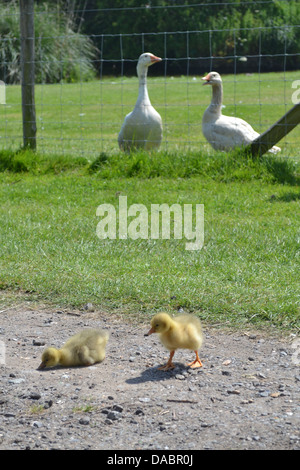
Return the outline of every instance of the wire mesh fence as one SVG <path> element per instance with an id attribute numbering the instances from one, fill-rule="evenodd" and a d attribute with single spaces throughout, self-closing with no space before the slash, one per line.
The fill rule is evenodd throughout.
<path id="1" fill-rule="evenodd" d="M 290 41 L 291 27 L 296 35 L 300 37 L 300 24 L 278 26 L 261 26 L 251 29 L 252 43 L 251 53 L 245 54 L 245 43 L 250 28 L 212 28 L 205 30 L 165 31 L 94 34 L 87 38 L 84 34 L 78 35 L 66 27 L 60 33 L 38 27 L 35 32 L 35 68 L 36 74 L 35 95 L 37 130 L 37 148 L 39 152 L 91 157 L 97 156 L 101 152 L 119 152 L 117 137 L 125 115 L 133 109 L 138 95 L 138 81 L 135 70 L 138 57 L 133 55 L 133 50 L 150 51 L 164 59 L 149 69 L 148 78 L 148 89 L 151 103 L 160 114 L 163 122 L 163 139 L 160 149 L 170 151 L 212 151 L 202 132 L 202 116 L 211 99 L 211 90 L 202 86 L 202 77 L 211 70 L 222 71 L 224 92 L 223 113 L 230 116 L 237 116 L 249 122 L 257 132 L 262 133 L 299 101 L 299 73 L 294 66 L 299 63 L 300 53 Z M 22 122 L 21 89 L 19 82 L 10 80 L 10 71 L 17 60 L 12 54 L 4 55 L 5 46 L 16 39 L 9 30 L 0 39 L 2 51 L 1 79 L 5 84 L 5 93 L 2 86 L 0 109 L 0 148 L 15 150 L 22 146 Z M 298 127 L 280 142 L 282 155 L 300 158 L 300 133 Z M 19 21 L 18 10 L 2 9 L 2 21 Z M 270 53 L 270 31 L 280 39 L 278 51 Z M 35 11 L 35 20 L 42 23 L 46 11 Z M 68 43 L 77 44 L 76 53 L 63 53 L 68 49 Z M 201 8 L 204 14 L 210 3 L 192 5 L 193 9 Z M 48 70 L 55 67 L 55 78 L 49 83 Z M 53 53 L 50 60 L 48 51 L 50 47 L 57 47 L 57 54 Z M 219 44 L 225 42 L 227 53 L 219 52 Z M 91 9 L 90 13 L 107 13 L 107 9 Z M 181 5 L 169 5 L 169 10 L 175 9 L 180 14 Z M 132 9 L 125 6 L 122 10 L 123 14 L 131 15 Z M 96 74 L 91 73 L 89 66 L 90 62 Z M 146 9 L 144 5 L 134 9 Z"/>

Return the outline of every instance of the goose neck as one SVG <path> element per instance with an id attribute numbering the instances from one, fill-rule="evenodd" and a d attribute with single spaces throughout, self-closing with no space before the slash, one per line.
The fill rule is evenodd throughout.
<path id="1" fill-rule="evenodd" d="M 147 68 L 140 70 L 138 75 L 139 81 L 139 95 L 138 100 L 139 102 L 144 101 L 142 102 L 147 102 L 151 101 L 149 99 L 147 84 Z"/>
<path id="2" fill-rule="evenodd" d="M 214 84 L 212 87 L 212 98 L 210 106 L 211 111 L 216 113 L 221 114 L 222 105 L 223 99 L 223 90 L 222 83 L 217 83 L 219 84 Z"/>

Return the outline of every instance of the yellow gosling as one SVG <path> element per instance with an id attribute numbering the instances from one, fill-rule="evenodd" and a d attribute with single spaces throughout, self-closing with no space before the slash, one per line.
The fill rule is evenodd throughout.
<path id="1" fill-rule="evenodd" d="M 187 314 L 177 316 L 173 318 L 166 313 L 157 313 L 151 320 L 151 327 L 147 334 L 150 335 L 154 333 L 158 333 L 161 342 L 170 352 L 170 356 L 167 364 L 159 368 L 161 370 L 168 370 L 174 368 L 172 360 L 176 350 L 179 349 L 189 349 L 194 351 L 196 356 L 195 360 L 187 365 L 193 368 L 202 367 L 202 363 L 198 354 L 198 350 L 201 346 L 203 342 L 203 335 L 200 320 L 195 316 Z"/>
<path id="2" fill-rule="evenodd" d="M 54 367 L 58 365 L 66 367 L 79 366 L 89 366 L 104 360 L 105 356 L 105 349 L 109 336 L 107 332 L 101 329 L 85 329 L 73 336 L 59 349 L 52 347 L 47 348 L 42 355 L 42 361 L 38 368 L 40 370 L 45 368 Z"/>

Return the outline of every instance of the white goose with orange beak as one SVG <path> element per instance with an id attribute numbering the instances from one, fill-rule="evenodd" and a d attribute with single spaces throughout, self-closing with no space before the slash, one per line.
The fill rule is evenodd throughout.
<path id="1" fill-rule="evenodd" d="M 212 85 L 212 99 L 210 104 L 203 114 L 202 123 L 202 132 L 206 139 L 215 150 L 220 150 L 227 151 L 239 147 L 246 146 L 256 139 L 260 134 L 253 129 L 251 125 L 242 119 L 235 117 L 225 116 L 222 114 L 223 92 L 222 80 L 220 74 L 216 72 L 210 72 L 209 74 L 202 78 L 204 85 Z M 274 146 L 268 151 L 272 153 L 276 153 L 282 150 L 278 147 Z"/>
<path id="2" fill-rule="evenodd" d="M 139 58 L 137 66 L 137 73 L 139 80 L 139 92 L 136 104 L 133 110 L 125 118 L 118 137 L 119 146 L 121 150 L 128 151 L 140 148 L 147 150 L 159 149 L 162 138 L 162 120 L 160 115 L 152 106 L 149 98 L 147 86 L 147 75 L 149 66 L 162 60 L 162 59 L 148 52 L 142 54 Z"/>

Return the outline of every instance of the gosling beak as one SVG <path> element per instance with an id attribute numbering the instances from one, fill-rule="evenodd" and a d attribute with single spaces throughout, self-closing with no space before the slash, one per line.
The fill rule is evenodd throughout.
<path id="1" fill-rule="evenodd" d="M 149 333 L 147 333 L 143 336 L 148 336 L 156 332 L 155 331 L 152 327 L 148 332 Z"/>
<path id="2" fill-rule="evenodd" d="M 41 370 L 45 368 L 46 366 L 47 365 L 43 362 L 40 362 L 42 363 L 38 366 L 37 370 Z"/>
<path id="3" fill-rule="evenodd" d="M 207 75 L 201 79 L 205 81 L 203 84 L 204 85 L 210 84 L 210 74 Z"/>
<path id="4" fill-rule="evenodd" d="M 162 58 L 158 57 L 154 55 L 151 55 L 151 64 L 156 63 L 162 61 Z"/>

